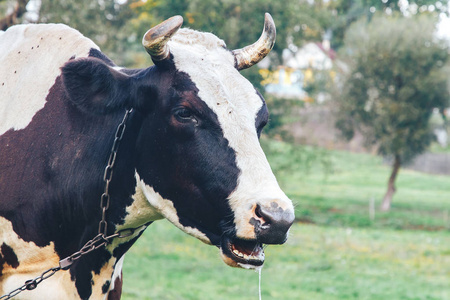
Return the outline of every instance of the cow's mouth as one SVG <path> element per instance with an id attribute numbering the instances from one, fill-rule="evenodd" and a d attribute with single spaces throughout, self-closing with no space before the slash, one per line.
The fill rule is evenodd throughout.
<path id="1" fill-rule="evenodd" d="M 238 239 L 231 239 L 223 236 L 221 243 L 222 258 L 228 265 L 236 267 L 241 267 L 245 268 L 254 269 L 259 267 L 263 265 L 265 257 L 262 243 L 255 241 L 250 241 Z"/>

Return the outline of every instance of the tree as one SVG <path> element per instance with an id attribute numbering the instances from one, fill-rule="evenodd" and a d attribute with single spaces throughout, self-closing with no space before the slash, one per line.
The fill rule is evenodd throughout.
<path id="1" fill-rule="evenodd" d="M 126 3 L 120 4 L 116 1 L 66 0 L 41 0 L 38 23 L 62 23 L 70 26 L 78 30 L 84 35 L 90 38 L 118 64 L 123 64 L 122 56 L 127 50 L 127 39 L 129 35 L 126 25 L 129 20 L 134 16 L 130 8 Z"/>
<path id="2" fill-rule="evenodd" d="M 351 26 L 344 40 L 344 51 L 350 58 L 350 71 L 343 84 L 343 91 L 338 100 L 338 117 L 336 125 L 349 140 L 357 129 L 362 132 L 368 145 L 376 145 L 379 154 L 393 158 L 392 172 L 388 182 L 388 187 L 382 203 L 381 209 L 385 211 L 390 209 L 393 195 L 395 191 L 395 182 L 400 166 L 427 149 L 433 139 L 429 124 L 432 110 L 436 108 L 442 111 L 449 103 L 449 93 L 447 84 L 448 72 L 445 66 L 448 59 L 448 46 L 434 36 L 435 19 L 425 16 L 407 18 L 378 15 L 369 22 L 362 20 Z"/>
<path id="3" fill-rule="evenodd" d="M 307 0 L 292 0 L 284 1 L 262 0 L 229 0 L 225 1 L 207 0 L 171 0 L 165 1 L 149 0 L 145 1 L 139 0 L 129 2 L 137 17 L 132 21 L 136 33 L 142 36 L 148 28 L 149 23 L 154 25 L 176 14 L 183 16 L 184 20 L 184 26 L 201 31 L 211 32 L 225 41 L 229 49 L 241 48 L 257 40 L 261 34 L 265 12 L 269 12 L 274 19 L 277 29 L 277 40 L 271 54 L 272 67 L 276 67 L 281 62 L 281 53 L 292 43 L 300 46 L 307 41 L 316 41 L 321 40 L 325 28 L 330 26 L 332 19 L 331 11 L 320 3 L 327 1 L 316 1 L 317 5 Z M 258 88 L 262 79 L 256 67 L 241 71 Z"/>
<path id="4" fill-rule="evenodd" d="M 5 30 L 9 27 L 16 24 L 20 23 L 22 17 L 26 11 L 26 7 L 29 1 L 30 0 L 20 0 L 12 1 L 0 0 L 0 30 Z"/>
<path id="5" fill-rule="evenodd" d="M 319 5 L 312 5 L 308 0 L 283 1 L 261 0 L 250 0 L 246 1 L 238 0 L 219 1 L 213 0 L 177 0 L 163 1 L 149 0 L 145 1 L 136 0 L 131 3 L 140 14 L 145 13 L 152 19 L 159 22 L 176 14 L 182 15 L 185 21 L 185 25 L 197 30 L 211 32 L 224 39 L 230 49 L 240 48 L 247 45 L 249 41 L 255 40 L 260 37 L 265 12 L 271 13 L 277 26 L 277 40 L 274 51 L 280 54 L 287 47 L 288 40 L 293 39 L 299 43 L 308 40 L 322 40 L 323 28 L 328 27 L 331 21 L 331 12 Z"/>
<path id="6" fill-rule="evenodd" d="M 442 13 L 448 15 L 448 0 L 443 0 L 439 1 L 433 0 L 410 0 L 406 1 L 390 0 L 335 0 L 333 1 L 329 1 L 329 5 L 328 9 L 331 10 L 334 17 L 330 27 L 329 28 L 333 34 L 331 44 L 334 49 L 338 49 L 342 46 L 345 32 L 352 24 L 363 17 L 367 17 L 369 19 L 376 13 L 383 13 L 388 15 L 400 13 L 406 16 L 421 14 L 429 14 L 437 16 Z"/>

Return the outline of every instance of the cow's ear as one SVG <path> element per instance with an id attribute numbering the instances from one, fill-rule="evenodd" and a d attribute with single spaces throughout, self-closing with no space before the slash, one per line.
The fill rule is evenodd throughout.
<path id="1" fill-rule="evenodd" d="M 62 73 L 63 83 L 70 100 L 80 109 L 87 112 L 99 114 L 106 114 L 121 108 L 128 106 L 130 99 L 130 80 L 128 76 L 112 68 L 99 59 L 91 57 L 72 60 L 65 64 L 62 68 Z"/>

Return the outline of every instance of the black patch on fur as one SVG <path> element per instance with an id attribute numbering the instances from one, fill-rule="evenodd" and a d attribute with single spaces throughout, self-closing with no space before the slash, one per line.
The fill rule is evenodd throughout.
<path id="1" fill-rule="evenodd" d="M 51 89 L 44 107 L 34 117 L 31 123 L 24 130 L 8 131 L 0 137 L 0 198 L 0 215 L 11 221 L 16 234 L 27 242 L 33 242 L 39 247 L 44 247 L 54 242 L 56 251 L 62 260 L 77 251 L 90 239 L 96 235 L 101 214 L 99 205 L 104 186 L 103 174 L 117 127 L 124 115 L 124 110 L 100 116 L 85 113 L 76 108 L 67 98 L 60 78 L 57 78 L 55 84 Z M 134 177 L 134 150 L 141 118 L 139 112 L 135 111 L 130 117 L 124 137 L 121 143 L 116 163 L 113 179 L 110 186 L 111 205 L 107 212 L 108 230 L 109 235 L 115 230 L 114 224 L 122 224 L 126 214 L 125 207 L 131 204 L 136 184 Z M 92 292 L 91 281 L 91 272 L 99 273 L 101 268 L 112 255 L 103 249 L 99 249 L 77 260 L 70 270 L 71 276 L 75 282 L 78 292 L 83 299 L 88 298 Z"/>
<path id="2" fill-rule="evenodd" d="M 102 287 L 102 293 L 105 294 L 109 291 L 110 285 L 111 283 L 108 279 Z"/>
<path id="3" fill-rule="evenodd" d="M 114 287 L 111 291 L 110 289 L 107 300 L 120 300 L 122 292 L 122 274 L 119 278 L 118 276 L 114 282 Z"/>
<path id="4" fill-rule="evenodd" d="M 19 266 L 19 262 L 17 257 L 13 249 L 5 243 L 4 242 L 1 246 L 0 251 L 1 249 L 1 253 L 5 262 L 5 263 L 9 264 L 12 268 L 16 268 Z"/>
<path id="5" fill-rule="evenodd" d="M 113 250 L 113 256 L 118 259 L 117 260 L 121 258 L 130 248 L 137 240 L 142 234 L 145 231 L 141 231 L 138 235 L 129 241 L 121 244 Z"/>
<path id="6" fill-rule="evenodd" d="M 65 89 L 71 101 L 80 109 L 88 113 L 101 114 L 105 114 L 122 109 L 131 105 L 131 82 L 128 76 L 120 72 L 115 70 L 102 60 L 97 58 L 89 57 L 87 58 L 81 58 L 69 61 L 62 68 L 62 76 Z"/>
<path id="7" fill-rule="evenodd" d="M 3 269 L 5 267 L 3 267 L 5 263 L 5 261 L 2 255 L 1 254 L 0 252 L 0 276 L 2 275 Z"/>
<path id="8" fill-rule="evenodd" d="M 13 249 L 5 243 L 3 243 L 0 248 L 0 275 L 1 277 L 2 273 L 5 263 L 9 265 L 13 268 L 17 268 L 19 266 L 19 262 L 17 257 Z"/>
<path id="9" fill-rule="evenodd" d="M 92 48 L 91 49 L 89 52 L 89 57 L 97 58 L 104 62 L 107 65 L 111 67 L 115 67 L 116 65 L 113 61 L 100 51 L 98 49 Z"/>
<path id="10" fill-rule="evenodd" d="M 150 185 L 163 197 L 172 201 L 177 211 L 180 223 L 185 226 L 196 228 L 205 234 L 214 244 L 219 245 L 222 232 L 220 223 L 224 220 L 233 220 L 234 215 L 228 203 L 227 198 L 236 187 L 240 172 L 236 162 L 236 154 L 230 146 L 224 135 L 216 115 L 198 95 L 198 90 L 187 73 L 177 72 L 174 76 L 172 88 L 158 90 L 158 110 L 150 112 L 149 116 L 145 118 L 138 141 L 137 171 L 146 184 Z M 185 107 L 191 112 L 196 122 L 179 123 L 173 115 L 173 109 L 180 106 Z"/>
<path id="11" fill-rule="evenodd" d="M 258 112 L 255 119 L 255 127 L 257 131 L 258 137 L 259 138 L 263 129 L 267 124 L 269 120 L 269 114 L 267 106 L 265 101 L 262 95 L 256 90 L 257 95 L 259 96 L 262 102 L 262 106 Z"/>

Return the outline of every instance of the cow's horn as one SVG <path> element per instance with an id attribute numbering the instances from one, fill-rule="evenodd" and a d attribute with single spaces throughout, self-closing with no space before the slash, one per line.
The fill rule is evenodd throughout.
<path id="1" fill-rule="evenodd" d="M 170 39 L 177 31 L 181 26 L 183 22 L 183 18 L 180 16 L 174 16 L 157 25 L 146 32 L 143 38 L 142 42 L 147 52 L 151 55 L 152 59 L 156 62 L 164 60 L 169 57 L 170 53 L 167 43 Z"/>
<path id="2" fill-rule="evenodd" d="M 237 65 L 237 69 L 240 70 L 248 68 L 252 66 L 260 61 L 270 52 L 274 45 L 276 37 L 276 28 L 273 19 L 269 13 L 265 13 L 265 18 L 264 29 L 259 39 L 253 44 L 245 47 L 241 49 L 233 50 L 232 52 L 236 59 Z"/>

